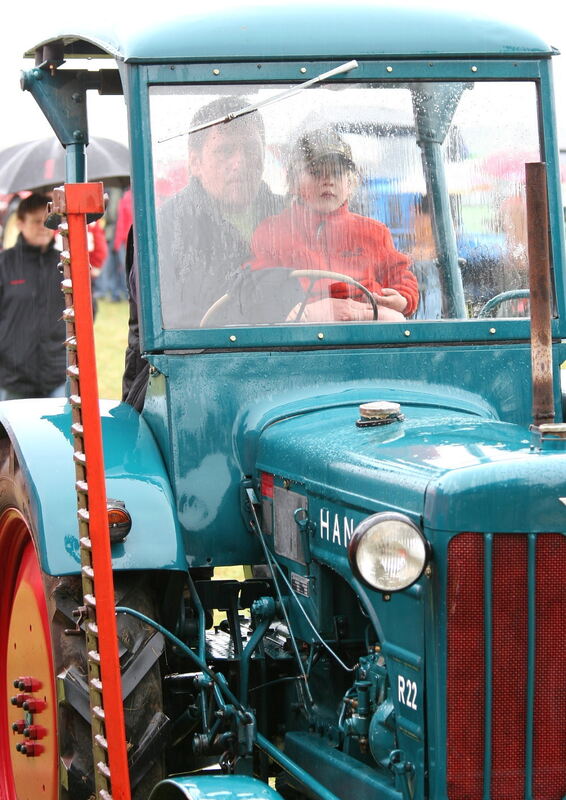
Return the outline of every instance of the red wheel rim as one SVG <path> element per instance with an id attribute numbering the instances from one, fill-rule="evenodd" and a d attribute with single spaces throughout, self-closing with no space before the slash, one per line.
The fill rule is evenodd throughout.
<path id="1" fill-rule="evenodd" d="M 50 631 L 41 571 L 27 523 L 21 513 L 15 509 L 6 509 L 0 517 L 0 562 L 3 574 L 0 584 L 0 719 L 0 796 L 6 800 L 58 800 L 57 710 Z M 31 675 L 35 682 L 33 690 L 27 693 L 41 704 L 41 709 L 30 718 L 23 709 L 12 704 L 10 699 L 21 691 L 14 687 L 14 679 Z M 22 719 L 36 724 L 39 737 L 34 743 L 36 755 L 30 758 L 15 748 L 26 740 L 25 735 L 12 731 L 12 724 Z"/>

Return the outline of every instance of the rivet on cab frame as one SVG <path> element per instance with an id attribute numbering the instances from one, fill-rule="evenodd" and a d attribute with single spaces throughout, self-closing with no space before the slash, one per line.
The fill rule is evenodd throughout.
<path id="1" fill-rule="evenodd" d="M 307 68 L 305 67 L 301 67 L 300 70 L 301 73 L 304 74 L 307 72 Z"/>
<path id="2" fill-rule="evenodd" d="M 235 342 L 237 339 L 238 338 L 234 335 L 230 335 L 229 338 L 229 339 L 231 342 Z"/>
<path id="3" fill-rule="evenodd" d="M 408 337 L 411 335 L 411 331 L 409 330 L 405 330 L 404 333 L 405 336 Z"/>
<path id="4" fill-rule="evenodd" d="M 494 328 L 490 328 L 489 331 L 490 334 L 494 334 L 496 333 L 496 329 Z"/>
<path id="5" fill-rule="evenodd" d="M 391 66 L 387 66 L 386 69 L 387 72 L 391 73 L 393 71 L 393 67 Z"/>
<path id="6" fill-rule="evenodd" d="M 478 67 L 474 65 L 474 66 L 471 67 L 471 71 L 473 72 L 477 72 L 478 68 Z"/>
<path id="7" fill-rule="evenodd" d="M 317 335 L 318 339 L 324 339 L 324 333 L 320 332 Z"/>
<path id="8" fill-rule="evenodd" d="M 216 68 L 212 70 L 213 74 L 217 76 L 218 75 L 220 74 L 220 70 L 217 68 Z"/>

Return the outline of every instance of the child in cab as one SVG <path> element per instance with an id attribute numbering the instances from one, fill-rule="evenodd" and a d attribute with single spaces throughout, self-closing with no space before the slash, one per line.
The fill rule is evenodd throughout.
<path id="1" fill-rule="evenodd" d="M 292 205 L 281 213 L 263 221 L 254 232 L 251 244 L 252 253 L 251 270 L 281 267 L 297 270 L 329 271 L 349 276 L 369 290 L 373 295 L 378 306 L 378 320 L 385 321 L 403 320 L 416 310 L 419 294 L 417 280 L 409 268 L 409 258 L 396 250 L 389 229 L 379 221 L 350 212 L 348 202 L 357 184 L 357 173 L 350 146 L 334 130 L 315 130 L 301 136 L 294 146 L 288 175 L 290 191 L 293 197 Z M 363 291 L 348 282 L 326 277 L 313 281 L 312 277 L 300 277 L 308 301 L 297 304 L 288 315 L 287 320 L 312 322 L 374 319 L 374 311 Z"/>

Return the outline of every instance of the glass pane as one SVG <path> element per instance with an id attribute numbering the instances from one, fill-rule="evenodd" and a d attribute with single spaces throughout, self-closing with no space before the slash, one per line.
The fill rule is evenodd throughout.
<path id="1" fill-rule="evenodd" d="M 516 296 L 495 305 L 488 314 L 511 317 L 528 315 L 528 298 L 520 297 L 528 287 L 527 234 L 525 194 L 525 163 L 540 160 L 536 91 L 534 83 L 476 83 L 471 91 L 465 91 L 456 110 L 451 128 L 453 155 L 450 161 L 448 186 L 451 198 L 467 309 L 470 316 L 477 316 L 491 298 L 511 292 Z"/>
<path id="2" fill-rule="evenodd" d="M 362 84 L 320 85 L 262 106 L 261 110 L 190 133 L 195 128 L 280 94 L 287 86 L 151 86 L 150 105 L 163 323 L 165 328 L 360 322 L 476 317 L 481 314 L 512 316 L 528 315 L 524 162 L 539 159 L 536 89 L 533 82 Z"/>

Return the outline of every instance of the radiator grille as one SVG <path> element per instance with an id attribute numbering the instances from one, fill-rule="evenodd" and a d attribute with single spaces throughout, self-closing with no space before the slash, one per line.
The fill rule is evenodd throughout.
<path id="1" fill-rule="evenodd" d="M 450 540 L 448 552 L 447 608 L 447 793 L 450 800 L 525 800 L 561 800 L 566 794 L 566 649 L 563 618 L 566 607 L 566 537 L 559 534 L 498 534 L 491 536 L 464 532 Z"/>
<path id="2" fill-rule="evenodd" d="M 546 657 L 538 658 L 535 671 L 536 681 L 534 724 L 534 771 L 533 792 L 534 800 L 552 800 L 566 796 L 566 585 L 566 537 L 546 536 L 539 539 L 537 553 L 537 621 L 536 644 L 537 653 L 547 653 Z"/>

